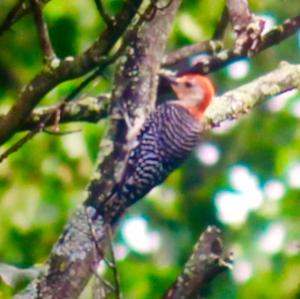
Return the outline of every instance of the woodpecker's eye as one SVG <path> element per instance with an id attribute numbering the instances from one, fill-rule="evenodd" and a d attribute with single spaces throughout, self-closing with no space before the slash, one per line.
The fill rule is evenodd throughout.
<path id="1" fill-rule="evenodd" d="M 185 82 L 184 85 L 185 87 L 190 88 L 192 87 L 192 83 L 190 82 Z"/>

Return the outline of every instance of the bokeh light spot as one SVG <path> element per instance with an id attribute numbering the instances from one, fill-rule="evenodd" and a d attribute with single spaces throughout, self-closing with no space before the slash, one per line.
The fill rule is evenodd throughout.
<path id="1" fill-rule="evenodd" d="M 233 79 L 237 80 L 245 78 L 248 75 L 250 66 L 249 61 L 245 60 L 240 60 L 229 65 L 227 68 L 228 75 Z"/>
<path id="2" fill-rule="evenodd" d="M 267 100 L 266 106 L 268 110 L 275 113 L 281 111 L 286 105 L 289 99 L 294 96 L 297 92 L 296 90 L 290 90 L 278 95 L 273 97 L 268 101 Z"/>
<path id="3" fill-rule="evenodd" d="M 160 246 L 161 241 L 160 236 L 157 232 L 149 232 L 147 221 L 143 217 L 137 216 L 138 217 L 133 217 L 125 221 L 122 227 L 122 234 L 128 246 L 132 249 L 138 252 L 143 253 L 149 253 L 157 250 Z"/>
<path id="4" fill-rule="evenodd" d="M 238 165 L 231 168 L 229 174 L 229 179 L 232 186 L 234 188 L 238 191 L 245 192 L 247 192 L 252 189 L 257 189 L 258 187 L 258 180 L 256 176 L 251 173 L 247 167 L 240 165 Z"/>
<path id="5" fill-rule="evenodd" d="M 283 196 L 285 192 L 285 186 L 280 181 L 276 180 L 270 180 L 268 181 L 267 181 L 264 187 L 264 192 L 266 196 L 268 199 L 276 201 L 281 199 Z"/>
<path id="6" fill-rule="evenodd" d="M 289 186 L 296 189 L 300 188 L 300 163 L 296 163 L 289 167 L 287 175 L 287 179 Z"/>
<path id="7" fill-rule="evenodd" d="M 285 236 L 285 229 L 283 225 L 279 223 L 272 223 L 264 233 L 259 240 L 259 245 L 261 249 L 262 250 L 268 253 L 275 253 L 279 252 L 282 248 Z"/>
<path id="8" fill-rule="evenodd" d="M 210 166 L 215 165 L 219 160 L 220 156 L 220 152 L 217 146 L 211 143 L 203 143 L 199 145 L 196 150 L 196 155 L 200 162 L 205 165 Z"/>
<path id="9" fill-rule="evenodd" d="M 219 219 L 223 222 L 229 224 L 241 224 L 245 222 L 250 211 L 258 209 L 262 205 L 264 197 L 262 191 L 259 187 L 258 179 L 255 175 L 251 173 L 247 167 L 240 165 L 236 165 L 230 169 L 229 174 L 229 179 L 234 191 L 221 191 L 216 194 L 215 199 L 215 203 L 217 210 Z"/>
<path id="10" fill-rule="evenodd" d="M 245 260 L 236 260 L 235 263 L 233 270 L 233 276 L 236 282 L 241 283 L 245 282 L 249 279 L 250 279 L 253 273 L 253 269 L 252 264 Z"/>

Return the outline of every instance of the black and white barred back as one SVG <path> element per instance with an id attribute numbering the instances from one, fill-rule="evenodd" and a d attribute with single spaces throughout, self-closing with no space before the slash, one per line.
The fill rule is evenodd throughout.
<path id="1" fill-rule="evenodd" d="M 169 102 L 158 106 L 156 110 L 150 114 L 137 138 L 137 144 L 132 150 L 121 182 L 117 192 L 119 196 L 124 197 L 129 201 L 134 202 L 146 195 L 154 186 L 161 184 L 173 170 L 181 164 L 198 142 L 202 128 L 201 124 L 184 108 L 178 105 L 173 102 Z"/>

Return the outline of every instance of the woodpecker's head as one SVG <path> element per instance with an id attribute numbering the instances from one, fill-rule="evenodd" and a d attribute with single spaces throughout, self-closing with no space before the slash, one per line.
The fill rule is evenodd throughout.
<path id="1" fill-rule="evenodd" d="M 209 79 L 203 76 L 196 74 L 188 74 L 171 80 L 171 85 L 179 101 L 178 104 L 186 108 L 192 115 L 198 119 L 200 119 L 206 109 L 210 103 L 215 94 L 214 86 Z"/>

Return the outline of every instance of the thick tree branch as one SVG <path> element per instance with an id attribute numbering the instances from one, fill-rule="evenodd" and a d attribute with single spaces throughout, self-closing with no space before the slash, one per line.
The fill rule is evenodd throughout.
<path id="1" fill-rule="evenodd" d="M 85 205 L 81 205 L 71 219 L 56 245 L 53 249 L 44 273 L 30 285 L 26 292 L 20 294 L 17 298 L 77 298 L 102 258 L 106 243 L 107 235 L 107 226 L 114 224 L 129 203 L 124 202 L 114 203 L 109 202 L 102 205 L 102 214 L 98 214 L 98 209 L 101 204 L 108 196 L 119 177 L 126 162 L 126 157 L 131 149 L 127 134 L 133 131 L 131 125 L 136 126 L 145 118 L 154 105 L 156 96 L 157 80 L 156 75 L 159 69 L 162 55 L 172 22 L 180 2 L 174 0 L 165 10 L 156 10 L 150 21 L 140 21 L 135 28 L 127 33 L 128 45 L 125 54 L 120 60 L 120 65 L 117 71 L 112 96 L 113 100 L 112 104 L 111 125 L 110 129 L 102 144 L 96 173 L 88 189 L 88 195 Z M 126 119 L 131 129 L 127 130 Z M 149 10 L 154 8 L 149 8 L 146 13 L 148 17 Z"/>
<path id="2" fill-rule="evenodd" d="M 142 1 L 143 0 L 136 0 L 123 3 L 123 8 L 116 18 L 118 20 L 114 27 L 106 29 L 92 46 L 82 54 L 76 57 L 68 57 L 62 60 L 53 59 L 48 66 L 32 79 L 32 81 L 22 88 L 17 100 L 5 117 L 0 120 L 0 145 L 8 139 L 15 133 L 23 122 L 30 114 L 32 110 L 47 93 L 60 83 L 83 75 L 90 71 L 96 67 L 101 67 L 101 63 L 106 64 L 106 56 L 126 29 L 128 25 L 136 13 Z"/>
<path id="3" fill-rule="evenodd" d="M 300 65 L 293 65 L 286 62 L 282 62 L 279 68 L 261 77 L 232 91 L 230 91 L 219 97 L 216 97 L 213 102 L 208 108 L 205 113 L 207 128 L 216 127 L 226 120 L 239 118 L 242 114 L 246 113 L 255 105 L 259 102 L 267 98 L 281 93 L 288 90 L 296 88 L 300 89 Z"/>
<path id="4" fill-rule="evenodd" d="M 59 120 L 59 124 L 69 123 L 74 122 L 86 122 L 95 123 L 100 120 L 107 117 L 109 113 L 111 101 L 110 98 L 112 97 L 108 94 L 95 97 L 88 97 L 80 99 L 76 101 L 68 102 L 64 105 L 64 107 L 60 114 Z M 59 106 L 55 105 L 56 106 L 52 106 L 41 108 L 36 108 L 26 120 L 22 126 L 19 131 L 34 130 L 43 120 L 47 119 L 45 126 L 46 127 L 57 125 L 57 121 L 56 116 L 54 112 L 59 110 Z M 3 116 L 5 115 L 0 115 L 0 121 Z"/>
<path id="5" fill-rule="evenodd" d="M 109 113 L 110 103 L 110 95 L 104 95 L 97 97 L 89 97 L 78 100 L 73 102 L 69 102 L 64 105 L 64 108 L 61 112 L 59 120 L 59 123 L 80 122 L 82 121 L 94 123 L 102 119 L 107 117 Z M 56 120 L 54 112 L 59 108 L 56 106 L 51 107 L 43 108 L 38 108 L 33 111 L 30 117 L 26 120 L 22 126 L 21 130 L 31 130 L 35 128 L 42 120 L 47 118 L 47 116 L 50 116 L 45 126 L 49 126 L 56 125 Z"/>
<path id="6" fill-rule="evenodd" d="M 224 251 L 221 239 L 220 238 L 220 231 L 215 227 L 208 227 L 204 233 L 200 237 L 193 250 L 192 254 L 184 267 L 182 274 L 178 277 L 173 285 L 169 289 L 163 299 L 179 299 L 183 298 L 187 299 L 192 298 L 196 298 L 196 294 L 212 280 L 218 275 L 231 267 L 232 257 L 227 255 Z"/>

